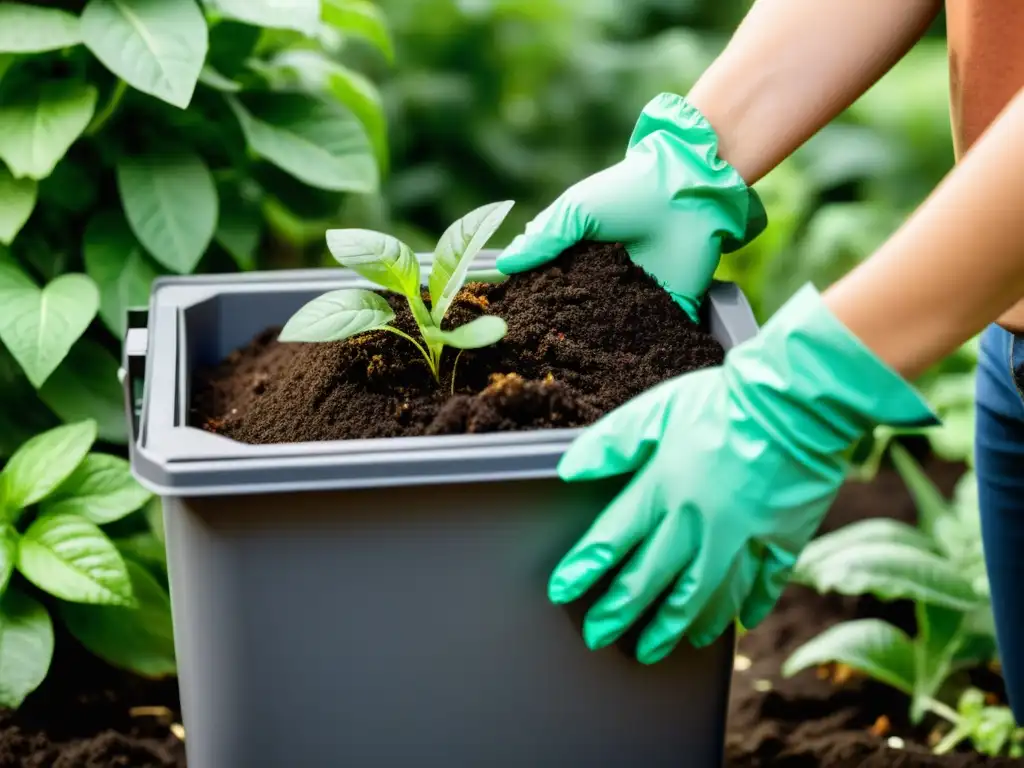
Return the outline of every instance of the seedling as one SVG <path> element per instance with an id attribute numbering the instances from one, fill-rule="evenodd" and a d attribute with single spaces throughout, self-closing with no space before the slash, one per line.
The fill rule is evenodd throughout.
<path id="1" fill-rule="evenodd" d="M 304 305 L 286 324 L 279 336 L 283 342 L 321 342 L 338 341 L 373 331 L 388 331 L 412 343 L 424 357 L 435 380 L 441 381 L 440 361 L 445 346 L 463 350 L 489 346 L 501 340 L 507 332 L 507 325 L 501 317 L 484 315 L 458 327 L 442 330 L 442 323 L 457 293 L 464 285 L 471 262 L 497 229 L 514 204 L 511 200 L 479 207 L 450 225 L 438 241 L 427 284 L 430 300 L 430 310 L 422 297 L 420 264 L 411 248 L 394 237 L 365 229 L 328 230 L 326 240 L 331 254 L 338 262 L 385 289 L 405 296 L 424 343 L 392 325 L 395 315 L 387 300 L 377 292 L 363 289 L 344 289 L 328 292 Z"/>
<path id="2" fill-rule="evenodd" d="M 907 451 L 896 442 L 889 447 L 892 458 L 920 511 L 918 527 L 885 518 L 864 520 L 818 538 L 806 547 L 793 573 L 793 580 L 822 593 L 835 592 L 846 595 L 871 595 L 886 601 L 906 599 L 915 603 L 917 634 L 912 637 L 899 628 L 880 619 L 861 619 L 837 624 L 798 648 L 783 665 L 783 675 L 790 676 L 806 668 L 827 663 L 841 663 L 905 693 L 910 699 L 911 720 L 918 724 L 929 711 L 958 726 L 960 738 L 971 738 L 979 732 L 940 698 L 954 674 L 991 661 L 995 654 L 994 627 L 981 543 L 980 523 L 973 472 L 963 476 L 953 501 L 947 501 Z"/>

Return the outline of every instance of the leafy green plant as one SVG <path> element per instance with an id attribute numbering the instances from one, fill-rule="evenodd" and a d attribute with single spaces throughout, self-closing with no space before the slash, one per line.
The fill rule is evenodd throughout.
<path id="1" fill-rule="evenodd" d="M 954 725 L 933 749 L 936 754 L 946 754 L 965 741 L 969 741 L 976 752 L 987 755 L 1019 758 L 1024 757 L 1024 727 L 1018 726 L 1009 707 L 986 705 L 984 692 L 974 687 L 967 689 L 961 694 L 956 711 L 947 713 L 947 719 Z"/>
<path id="2" fill-rule="evenodd" d="M 473 259 L 496 231 L 514 203 L 505 201 L 479 207 L 450 225 L 437 243 L 428 280 L 430 308 L 424 302 L 421 286 L 421 267 L 413 250 L 397 238 L 377 232 L 359 229 L 331 230 L 327 232 L 327 243 L 331 253 L 339 263 L 385 289 L 405 297 L 424 344 L 390 324 L 396 316 L 386 298 L 374 291 L 362 289 L 342 289 L 326 293 L 304 305 L 285 325 L 278 338 L 286 342 L 317 342 L 338 341 L 371 331 L 388 331 L 412 343 L 424 357 L 436 381 L 441 381 L 440 362 L 445 345 L 461 350 L 490 346 L 505 336 L 508 327 L 502 317 L 483 315 L 463 325 L 448 330 L 441 327 L 456 295 L 463 286 Z"/>
<path id="3" fill-rule="evenodd" d="M 47 677 L 54 648 L 53 614 L 59 617 L 73 636 L 93 653 L 113 665 L 150 677 L 173 675 L 176 670 L 170 608 L 162 559 L 161 527 L 154 523 L 146 530 L 122 529 L 123 536 L 112 537 L 106 533 L 137 511 L 151 506 L 156 500 L 132 478 L 127 460 L 92 449 L 98 432 L 95 420 L 85 420 L 44 431 L 19 447 L 0 474 L 0 706 L 17 707 Z M 149 508 L 146 518 L 155 522 L 160 510 Z"/>
<path id="4" fill-rule="evenodd" d="M 121 446 L 128 440 L 114 351 L 125 331 L 126 307 L 147 304 L 151 282 L 159 275 L 319 263 L 322 247 L 310 255 L 307 229 L 323 230 L 351 196 L 376 192 L 387 160 L 386 128 L 380 94 L 372 81 L 336 60 L 357 50 L 390 66 L 395 54 L 390 32 L 380 8 L 365 0 L 119 0 L 58 0 L 49 3 L 7 2 L 0 4 L 0 307 L 0 394 L 11 407 L 0 418 L 0 459 L 42 430 L 88 417 L 97 419 L 99 440 Z"/>
<path id="5" fill-rule="evenodd" d="M 962 477 L 953 501 L 947 501 L 907 451 L 899 443 L 890 446 L 894 462 L 920 510 L 917 528 L 891 519 L 871 519 L 857 522 L 814 540 L 803 553 L 794 570 L 793 580 L 823 593 L 832 592 L 847 595 L 871 595 L 886 601 L 903 599 L 913 601 L 918 633 L 913 638 L 898 627 L 878 619 L 861 619 L 836 624 L 796 650 L 785 663 L 783 673 L 788 676 L 815 665 L 840 662 L 909 695 L 911 720 L 919 723 L 927 711 L 946 716 L 951 710 L 939 699 L 954 673 L 991 661 L 995 652 L 993 621 L 982 548 L 975 478 L 971 472 Z"/>

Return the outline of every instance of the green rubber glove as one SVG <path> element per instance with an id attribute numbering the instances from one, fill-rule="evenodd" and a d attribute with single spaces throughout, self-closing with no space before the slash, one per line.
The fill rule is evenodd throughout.
<path id="1" fill-rule="evenodd" d="M 716 133 L 697 109 L 675 94 L 664 93 L 651 100 L 640 114 L 622 161 L 575 184 L 536 217 L 497 259 L 497 268 L 506 275 L 529 270 L 556 258 L 562 251 L 581 240 L 624 243 L 633 261 L 662 285 L 694 321 L 721 256 L 746 244 L 764 229 L 768 220 L 758 197 L 733 168 L 719 157 Z"/>
<path id="2" fill-rule="evenodd" d="M 877 358 L 830 313 L 812 286 L 806 285 L 753 338 L 729 351 L 723 365 L 683 375 L 653 388 L 604 417 L 582 433 L 559 463 L 561 479 L 575 483 L 633 472 L 631 479 L 555 569 L 549 581 L 549 598 L 556 603 L 572 602 L 633 553 L 607 590 L 588 612 L 584 624 L 584 640 L 593 650 L 615 641 L 667 590 L 672 589 L 640 636 L 636 657 L 645 664 L 661 660 L 686 636 L 696 648 L 712 643 L 737 617 L 746 628 L 753 628 L 769 613 L 783 590 L 797 558 L 818 527 L 844 479 L 850 448 L 876 424 L 925 425 L 938 423 L 936 416 L 912 387 Z"/>

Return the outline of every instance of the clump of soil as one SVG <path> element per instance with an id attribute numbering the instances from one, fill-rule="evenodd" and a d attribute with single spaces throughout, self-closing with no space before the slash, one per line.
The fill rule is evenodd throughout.
<path id="1" fill-rule="evenodd" d="M 373 332 L 340 342 L 313 344 L 277 343 L 278 328 L 268 328 L 213 369 L 196 372 L 191 424 L 249 443 L 268 443 L 469 433 L 584 426 L 652 386 L 673 376 L 723 362 L 725 350 L 704 329 L 697 327 L 656 282 L 632 262 L 622 245 L 583 243 L 572 247 L 546 267 L 511 277 L 502 284 L 472 283 L 460 291 L 446 319 L 446 326 L 464 323 L 485 312 L 505 318 L 509 333 L 500 343 L 480 350 L 447 350 L 442 360 L 443 380 L 439 386 L 414 345 L 387 332 Z M 403 297 L 385 295 L 396 313 L 396 327 L 419 337 Z"/>

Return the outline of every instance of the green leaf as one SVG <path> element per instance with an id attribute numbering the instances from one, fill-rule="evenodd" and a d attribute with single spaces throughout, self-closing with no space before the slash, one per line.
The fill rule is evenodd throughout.
<path id="1" fill-rule="evenodd" d="M 0 595 L 3 595 L 6 590 L 17 560 L 19 537 L 17 530 L 13 526 L 5 525 L 0 528 Z"/>
<path id="2" fill-rule="evenodd" d="M 131 229 L 139 240 L 161 265 L 179 274 L 187 274 L 193 271 L 212 240 L 216 226 L 219 204 L 213 177 L 202 158 L 189 150 L 171 153 L 163 152 L 121 158 L 116 169 L 119 192 Z"/>
<path id="3" fill-rule="evenodd" d="M 51 515 L 78 515 L 98 525 L 108 524 L 120 519 L 137 510 L 153 495 L 138 483 L 132 475 L 129 462 L 118 456 L 100 453 L 92 453 L 87 456 L 53 494 L 43 501 L 42 512 Z"/>
<path id="4" fill-rule="evenodd" d="M 82 337 L 72 348 L 69 354 L 38 391 L 40 399 L 66 423 L 92 418 L 97 422 L 97 438 L 110 443 L 126 445 L 128 439 L 124 397 L 124 391 L 118 379 L 118 362 L 108 350 L 90 338 Z"/>
<path id="5" fill-rule="evenodd" d="M 357 117 L 340 104 L 322 97 L 298 93 L 262 93 L 243 96 L 229 96 L 228 101 L 253 152 L 309 185 L 327 190 L 366 193 L 376 191 L 379 184 L 379 175 L 367 134 Z"/>
<path id="6" fill-rule="evenodd" d="M 95 285 L 87 276 L 79 274 L 65 274 L 52 281 L 41 290 L 12 260 L 0 257 L 0 325 L 0 339 L 19 363 L 34 386 L 40 388 L 66 356 L 73 345 L 85 331 L 95 316 L 99 305 L 99 296 Z"/>
<path id="7" fill-rule="evenodd" d="M 920 527 L 930 537 L 935 537 L 936 527 L 941 519 L 953 516 L 950 506 L 938 489 L 905 448 L 897 443 L 893 443 L 890 452 L 893 463 L 908 489 L 917 507 Z"/>
<path id="8" fill-rule="evenodd" d="M 367 0 L 323 0 L 322 18 L 325 22 L 346 34 L 365 39 L 383 53 L 389 63 L 394 61 L 394 44 L 383 11 L 374 3 Z"/>
<path id="9" fill-rule="evenodd" d="M 52 623 L 46 608 L 34 599 L 14 589 L 9 589 L 0 599 L 0 707 L 18 708 L 29 694 L 36 690 L 45 678 L 49 670 L 54 648 L 54 636 Z"/>
<path id="10" fill-rule="evenodd" d="M 183 109 L 188 107 L 208 51 L 209 37 L 205 19 L 198 5 L 191 0 L 89 0 L 81 15 L 81 33 L 85 45 L 110 71 L 138 90 Z"/>
<path id="11" fill-rule="evenodd" d="M 794 570 L 793 578 L 803 581 L 805 579 L 813 581 L 813 573 L 818 569 L 827 568 L 830 561 L 838 554 L 853 547 L 870 546 L 876 543 L 887 544 L 901 544 L 924 551 L 932 551 L 932 542 L 928 537 L 910 525 L 897 520 L 886 518 L 872 518 L 858 521 L 812 540 L 803 550 Z"/>
<path id="12" fill-rule="evenodd" d="M 144 306 L 148 304 L 151 286 L 160 273 L 146 256 L 145 251 L 134 235 L 121 211 L 115 209 L 99 212 L 88 222 L 83 237 L 83 258 L 87 274 L 93 279 L 99 288 L 100 301 L 99 314 L 105 324 L 119 340 L 126 334 L 127 309 L 134 306 Z"/>
<path id="13" fill-rule="evenodd" d="M 134 602 L 130 579 L 122 556 L 104 532 L 94 524 L 77 515 L 59 514 L 39 516 L 23 535 L 19 548 L 18 569 L 25 577 L 39 588 L 58 598 L 72 602 L 132 606 Z"/>
<path id="14" fill-rule="evenodd" d="M 96 439 L 96 423 L 90 419 L 76 423 L 59 426 L 34 437 L 20 447 L 9 460 L 0 475 L 0 489 L 3 506 L 8 512 L 21 510 L 42 500 L 62 483 L 84 459 Z"/>
<path id="15" fill-rule="evenodd" d="M 428 327 L 423 330 L 425 340 L 430 344 L 442 344 L 459 349 L 475 349 L 491 345 L 501 340 L 507 332 L 507 324 L 502 318 L 491 315 L 484 315 L 452 330 L 446 331 L 433 327 Z"/>
<path id="16" fill-rule="evenodd" d="M 206 0 L 207 6 L 226 17 L 238 20 L 254 26 L 281 29 L 289 29 L 311 35 L 316 32 L 320 19 L 320 0 Z"/>
<path id="17" fill-rule="evenodd" d="M 83 82 L 70 80 L 40 83 L 34 92 L 0 106 L 0 156 L 16 178 L 44 179 L 50 175 L 58 163 L 85 129 L 93 115 L 97 99 L 97 88 Z"/>
<path id="18" fill-rule="evenodd" d="M 212 89 L 228 93 L 239 92 L 242 88 L 240 84 L 222 75 L 210 66 L 206 65 L 202 70 L 199 77 L 199 81 Z"/>
<path id="19" fill-rule="evenodd" d="M 79 20 L 75 15 L 59 9 L 41 7 L 24 3 L 7 1 L 0 4 L 0 52 L 11 53 L 39 53 L 74 46 L 81 42 Z"/>
<path id="20" fill-rule="evenodd" d="M 165 571 L 166 567 L 166 552 L 164 544 L 151 532 L 143 532 L 128 537 L 113 540 L 118 549 L 127 559 Z"/>
<path id="21" fill-rule="evenodd" d="M 101 606 L 61 603 L 59 611 L 72 635 L 94 654 L 114 666 L 148 678 L 159 678 L 174 675 L 176 670 L 170 600 L 164 589 L 148 571 L 139 564 L 129 561 L 126 566 L 138 607 Z"/>
<path id="22" fill-rule="evenodd" d="M 879 619 L 862 619 L 840 623 L 831 627 L 795 650 L 782 666 L 782 674 L 788 678 L 807 668 L 833 662 L 842 663 L 910 695 L 913 691 L 915 675 L 913 642 L 903 631 Z"/>
<path id="23" fill-rule="evenodd" d="M 154 496 L 147 505 L 144 511 L 144 515 L 147 521 L 149 529 L 157 540 L 162 543 L 165 541 L 165 533 L 163 515 L 162 501 L 159 496 Z"/>
<path id="24" fill-rule="evenodd" d="M 0 459 L 7 459 L 25 442 L 37 434 L 60 424 L 54 415 L 40 399 L 35 389 L 28 380 L 20 366 L 6 348 L 0 343 L 0 402 L 15 404 L 17 407 L 0 407 Z"/>
<path id="25" fill-rule="evenodd" d="M 832 591 L 845 595 L 861 595 L 870 594 L 882 600 L 910 599 L 961 610 L 976 608 L 984 600 L 954 565 L 932 552 L 901 542 L 872 541 L 868 544 L 857 544 L 835 551 L 828 560 L 811 560 L 794 569 L 793 580 L 812 587 L 823 594 Z"/>
<path id="26" fill-rule="evenodd" d="M 280 333 L 279 340 L 286 342 L 318 342 L 339 341 L 361 333 L 381 328 L 394 320 L 394 313 L 386 300 L 378 294 L 368 290 L 356 289 L 343 289 L 326 293 L 309 302 L 291 317 Z"/>
<path id="27" fill-rule="evenodd" d="M 473 260 L 497 229 L 514 205 L 514 201 L 504 201 L 479 207 L 450 225 L 441 236 L 434 253 L 434 261 L 429 277 L 428 284 L 432 305 L 431 312 L 435 325 L 439 326 L 452 301 L 465 282 L 467 272 Z"/>
<path id="28" fill-rule="evenodd" d="M 16 179 L 5 166 L 0 166 L 0 244 L 10 245 L 28 220 L 36 204 L 38 192 L 38 182 L 32 179 Z"/>
<path id="29" fill-rule="evenodd" d="M 362 124 L 368 135 L 380 168 L 386 170 L 389 160 L 387 128 L 381 94 L 375 84 L 360 73 L 328 58 L 318 51 L 303 49 L 284 50 L 273 61 L 273 66 L 292 74 L 303 88 L 309 91 L 329 91 L 338 102 L 352 111 Z"/>
<path id="30" fill-rule="evenodd" d="M 261 210 L 257 203 L 246 199 L 238 192 L 220 195 L 220 210 L 214 239 L 228 252 L 240 269 L 247 271 L 256 269 L 256 258 L 262 235 L 263 221 Z"/>
<path id="31" fill-rule="evenodd" d="M 420 292 L 420 268 L 414 252 L 404 243 L 394 237 L 366 229 L 333 229 L 327 231 L 326 242 L 333 257 L 343 266 L 351 269 L 365 278 L 386 289 L 407 296 L 418 296 Z"/>

